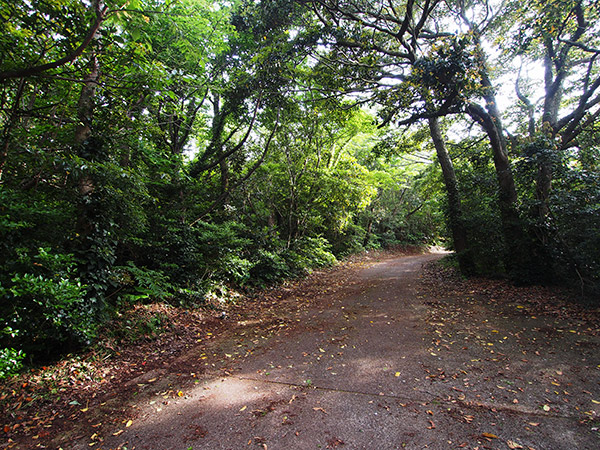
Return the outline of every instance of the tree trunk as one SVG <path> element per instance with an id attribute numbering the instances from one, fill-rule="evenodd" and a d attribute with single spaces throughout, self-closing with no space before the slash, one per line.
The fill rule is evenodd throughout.
<path id="1" fill-rule="evenodd" d="M 92 124 L 94 109 L 94 97 L 99 77 L 99 63 L 96 56 L 92 56 L 90 71 L 86 77 L 81 91 L 77 110 L 78 124 L 75 130 L 74 143 L 79 152 L 79 156 L 89 159 L 93 159 L 94 155 L 89 154 L 92 147 L 86 144 L 92 134 Z M 91 194 L 94 190 L 94 184 L 89 174 L 84 174 L 79 181 L 79 192 L 82 197 Z"/>
<path id="2" fill-rule="evenodd" d="M 472 118 L 480 124 L 488 136 L 493 155 L 495 170 L 499 188 L 498 200 L 501 217 L 503 234 L 506 248 L 505 266 L 510 277 L 516 282 L 525 283 L 532 281 L 530 276 L 532 272 L 530 251 L 516 206 L 517 194 L 514 180 L 507 153 L 506 141 L 502 133 L 502 127 L 500 118 L 495 107 L 488 111 L 476 104 L 469 104 L 467 109 Z"/>
<path id="3" fill-rule="evenodd" d="M 369 211 L 367 227 L 363 241 L 363 248 L 365 248 L 368 246 L 371 236 L 373 223 L 374 219 L 373 220 L 374 207 L 372 204 L 369 210 Z"/>
<path id="4" fill-rule="evenodd" d="M 19 83 L 10 114 L 5 124 L 2 135 L 2 146 L 0 152 L 0 182 L 2 179 L 3 171 L 7 160 L 10 144 L 10 139 L 13 128 L 17 120 L 17 113 L 24 89 L 25 85 L 25 80 L 23 77 Z"/>
<path id="5" fill-rule="evenodd" d="M 438 118 L 429 118 L 429 124 L 430 132 L 441 168 L 447 193 L 449 218 L 453 241 L 461 272 L 466 275 L 470 274 L 474 272 L 474 264 L 468 243 L 467 231 L 463 222 L 460 197 L 456 176 L 452 162 L 446 148 L 439 125 Z"/>
<path id="6" fill-rule="evenodd" d="M 542 118 L 542 127 L 541 132 L 551 134 L 551 139 L 555 138 L 558 119 L 558 113 L 563 94 L 563 87 L 564 71 L 560 66 L 555 77 L 553 68 L 555 63 L 551 54 L 552 43 L 548 40 L 545 41 L 546 54 L 544 61 L 545 94 Z M 549 213 L 548 203 L 551 187 L 553 175 L 553 169 L 550 155 L 546 154 L 539 154 L 538 172 L 536 180 L 536 198 L 538 202 L 537 211 L 539 220 L 544 223 Z M 552 149 L 544 149 L 546 152 Z"/>

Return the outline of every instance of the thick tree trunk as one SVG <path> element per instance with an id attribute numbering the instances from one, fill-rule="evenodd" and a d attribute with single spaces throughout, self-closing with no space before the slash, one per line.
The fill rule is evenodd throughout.
<path id="1" fill-rule="evenodd" d="M 90 69 L 84 80 L 78 101 L 77 112 L 78 123 L 75 129 L 73 143 L 79 157 L 85 160 L 94 161 L 98 155 L 98 142 L 94 142 L 92 129 L 92 125 L 95 105 L 94 98 L 99 78 L 99 63 L 96 57 L 92 56 L 90 62 Z M 78 205 L 78 214 L 76 228 L 77 233 L 80 237 L 80 251 L 84 254 L 89 251 L 86 239 L 94 233 L 94 222 L 95 208 L 91 200 L 96 188 L 95 182 L 90 170 L 82 170 L 78 183 L 79 200 Z"/>
<path id="2" fill-rule="evenodd" d="M 519 215 L 516 207 L 517 195 L 515 184 L 507 153 L 506 141 L 502 133 L 502 127 L 500 117 L 495 107 L 489 111 L 476 104 L 470 104 L 467 109 L 472 118 L 480 124 L 488 136 L 493 155 L 495 170 L 498 183 L 498 201 L 501 217 L 503 234 L 507 252 L 505 262 L 506 270 L 512 279 L 519 282 L 527 282 L 531 273 L 531 257 Z"/>
<path id="3" fill-rule="evenodd" d="M 97 57 L 92 55 L 90 71 L 86 77 L 81 91 L 77 109 L 78 124 L 75 130 L 74 143 L 79 152 L 79 156 L 89 159 L 93 159 L 94 155 L 89 154 L 92 147 L 86 144 L 92 134 L 92 125 L 94 109 L 94 99 L 99 77 L 99 63 Z M 94 185 L 93 181 L 89 175 L 83 175 L 79 182 L 79 192 L 82 197 L 91 194 L 94 190 Z"/>
<path id="4" fill-rule="evenodd" d="M 453 241 L 461 272 L 467 275 L 474 272 L 474 264 L 468 243 L 467 231 L 463 222 L 460 197 L 456 176 L 452 162 L 446 148 L 439 125 L 438 118 L 430 118 L 429 123 L 430 133 L 435 147 L 438 160 L 440 164 L 447 193 L 449 218 Z"/>

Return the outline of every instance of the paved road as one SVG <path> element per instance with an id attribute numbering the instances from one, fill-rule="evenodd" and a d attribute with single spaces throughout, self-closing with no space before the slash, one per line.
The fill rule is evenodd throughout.
<path id="1" fill-rule="evenodd" d="M 141 406 L 141 413 L 131 424 L 93 448 L 182 450 L 259 448 L 268 449 L 391 449 L 518 448 L 551 449 L 600 448 L 593 432 L 582 435 L 574 417 L 538 417 L 538 411 L 520 410 L 509 403 L 489 406 L 482 402 L 469 402 L 468 383 L 436 383 L 436 377 L 443 373 L 441 366 L 454 363 L 450 355 L 445 362 L 431 350 L 431 329 L 426 322 L 427 305 L 416 291 L 421 265 L 440 255 L 420 255 L 384 261 L 361 271 L 353 286 L 317 303 L 317 307 L 299 313 L 292 326 L 286 325 L 266 339 L 245 335 L 230 340 L 219 351 L 232 352 L 260 342 L 260 348 L 238 358 L 232 357 L 226 375 L 201 378 L 196 386 L 165 402 L 165 394 L 158 392 Z M 538 433 L 539 421 L 548 426 Z M 74 448 L 90 448 L 87 441 Z M 462 364 L 464 356 L 456 355 L 457 364 Z"/>

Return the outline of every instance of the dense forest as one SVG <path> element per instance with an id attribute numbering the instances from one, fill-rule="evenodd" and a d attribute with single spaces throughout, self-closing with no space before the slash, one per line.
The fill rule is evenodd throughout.
<path id="1" fill-rule="evenodd" d="M 0 0 L 0 378 L 16 372 L 24 362 L 44 361 L 93 342 L 101 326 L 120 311 L 140 302 L 167 302 L 192 308 L 306 273 L 355 252 L 404 245 L 442 244 L 454 251 L 462 274 L 507 277 L 517 284 L 562 283 L 597 303 L 600 285 L 600 6 L 593 0 L 262 0 Z"/>

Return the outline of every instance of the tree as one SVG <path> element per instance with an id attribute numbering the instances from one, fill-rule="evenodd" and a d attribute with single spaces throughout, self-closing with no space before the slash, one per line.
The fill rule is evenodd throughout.
<path id="1" fill-rule="evenodd" d="M 428 120 L 431 138 L 435 147 L 438 160 L 442 173 L 447 194 L 448 204 L 448 213 L 454 248 L 457 254 L 458 259 L 461 272 L 466 275 L 474 273 L 474 263 L 469 246 L 468 235 L 463 219 L 463 214 L 460 197 L 461 197 L 457 179 L 452 161 L 448 153 L 439 123 L 439 119 L 431 116 Z"/>
<path id="2" fill-rule="evenodd" d="M 523 244 L 524 240 L 516 207 L 517 195 L 508 157 L 506 141 L 483 50 L 478 25 L 468 19 L 463 4 L 458 14 L 469 27 L 468 35 L 460 37 L 453 33 L 441 31 L 442 26 L 435 16 L 446 11 L 438 1 L 426 2 L 418 8 L 412 3 L 376 2 L 368 5 L 357 2 L 312 2 L 316 14 L 330 38 L 331 51 L 321 57 L 323 66 L 331 68 L 337 63 L 351 74 L 343 90 L 366 94 L 365 100 L 382 104 L 381 116 L 384 124 L 393 120 L 400 125 L 408 125 L 424 119 L 430 120 L 434 141 L 440 153 L 452 206 L 451 224 L 458 239 L 458 246 L 463 247 L 467 237 L 460 225 L 456 186 L 452 179 L 450 161 L 444 154 L 441 136 L 436 127 L 437 117 L 466 112 L 482 125 L 488 136 L 495 163 L 499 189 L 499 202 L 506 240 L 510 245 L 507 263 L 511 272 L 519 273 L 524 265 Z M 481 106 L 474 101 L 475 96 L 481 96 L 487 106 Z M 466 269 L 469 263 L 462 261 Z"/>
<path id="3" fill-rule="evenodd" d="M 579 146 L 578 137 L 597 120 L 600 110 L 600 71 L 599 67 L 600 45 L 597 22 L 599 15 L 598 5 L 594 2 L 576 0 L 556 2 L 534 2 L 526 8 L 518 4 L 509 5 L 515 21 L 513 39 L 507 44 L 513 56 L 519 56 L 528 64 L 542 64 L 544 69 L 543 87 L 544 91 L 541 108 L 535 105 L 520 88 L 521 78 L 517 78 L 516 89 L 519 99 L 528 110 L 530 124 L 528 131 L 531 151 L 535 151 L 538 161 L 538 174 L 536 182 L 536 194 L 539 218 L 543 223 L 549 215 L 548 203 L 553 175 L 553 153 L 560 152 Z"/>

